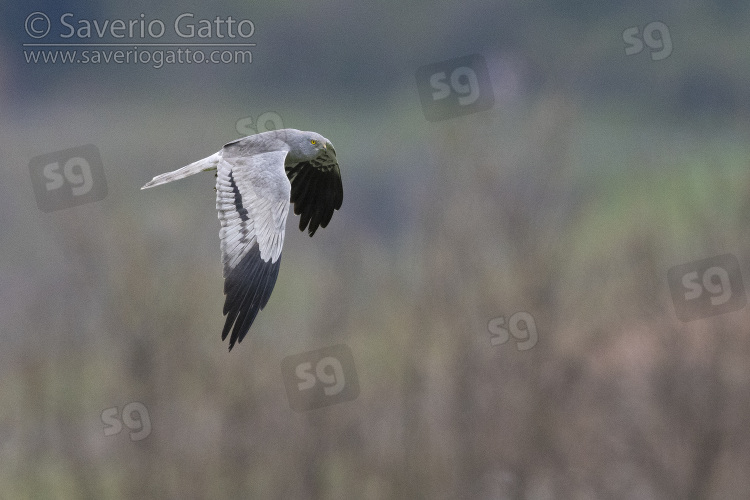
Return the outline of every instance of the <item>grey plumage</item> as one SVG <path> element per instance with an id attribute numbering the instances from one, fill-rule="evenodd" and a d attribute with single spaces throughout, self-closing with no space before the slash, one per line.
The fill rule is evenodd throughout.
<path id="1" fill-rule="evenodd" d="M 157 176 L 140 189 L 145 189 L 189 176 L 204 171 L 217 170 L 216 185 L 216 206 L 221 224 L 220 235 L 223 267 L 225 302 L 223 314 L 227 316 L 222 334 L 223 341 L 231 330 L 229 349 L 244 338 L 259 311 L 267 304 L 278 275 L 284 238 L 285 225 L 290 201 L 294 206 L 294 213 L 300 216 L 300 230 L 307 230 L 311 237 L 319 227 L 326 227 L 335 211 L 342 207 L 343 189 L 335 151 L 329 141 L 319 134 L 291 129 L 281 129 L 242 138 L 226 144 L 219 152 L 174 171 Z"/>

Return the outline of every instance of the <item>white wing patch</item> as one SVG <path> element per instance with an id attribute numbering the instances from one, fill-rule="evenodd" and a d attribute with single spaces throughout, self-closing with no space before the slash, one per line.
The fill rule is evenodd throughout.
<path id="1" fill-rule="evenodd" d="M 276 151 L 251 156 L 226 159 L 222 158 L 218 163 L 217 182 L 217 208 L 221 226 L 220 234 L 222 255 L 224 264 L 224 275 L 234 268 L 256 241 L 258 243 L 261 257 L 264 261 L 276 262 L 281 254 L 284 240 L 286 218 L 288 214 L 291 186 L 284 170 L 284 159 L 287 151 Z"/>

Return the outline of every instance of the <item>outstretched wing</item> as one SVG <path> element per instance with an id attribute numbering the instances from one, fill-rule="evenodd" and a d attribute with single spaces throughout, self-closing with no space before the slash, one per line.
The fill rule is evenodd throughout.
<path id="1" fill-rule="evenodd" d="M 290 198 L 291 186 L 283 168 L 287 151 L 275 151 L 240 157 L 231 155 L 231 151 L 225 149 L 218 164 L 216 189 L 218 217 L 221 223 L 220 237 L 225 281 L 224 290 L 226 297 L 223 312 L 227 317 L 222 333 L 223 341 L 231 331 L 229 350 L 244 338 L 259 311 L 267 304 L 278 275 Z"/>
<path id="2" fill-rule="evenodd" d="M 340 209 L 343 199 L 343 189 L 339 167 L 334 154 L 322 161 L 314 160 L 310 162 L 302 162 L 292 165 L 287 165 L 286 172 L 291 184 L 291 201 L 294 205 L 294 213 L 300 216 L 299 228 L 303 232 L 309 223 L 309 236 L 313 235 L 319 226 L 325 228 L 330 221 L 334 211 Z"/>

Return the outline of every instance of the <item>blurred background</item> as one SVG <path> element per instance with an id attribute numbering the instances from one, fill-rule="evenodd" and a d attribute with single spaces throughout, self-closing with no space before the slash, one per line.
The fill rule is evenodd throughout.
<path id="1" fill-rule="evenodd" d="M 304 3 L 190 2 L 174 5 L 34 1 L 4 5 L 0 23 L 0 284 L 0 489 L 2 498 L 228 498 L 740 499 L 750 491 L 750 320 L 742 279 L 750 280 L 750 30 L 750 5 L 740 1 L 467 1 L 462 2 Z M 212 154 L 228 141 L 279 125 L 319 132 L 335 144 L 343 177 L 344 203 L 329 225 L 311 238 L 297 230 L 298 217 L 290 214 L 281 270 L 273 295 L 243 342 L 229 353 L 221 335 L 223 292 L 213 175 L 206 173 L 147 191 L 138 189 L 152 177 Z M 94 144 L 106 178 L 93 178 L 96 200 L 42 211 L 52 177 L 32 166 L 42 154 L 65 161 L 65 150 Z M 317 383 L 359 381 L 344 401 L 316 395 L 318 408 L 300 412 L 290 406 L 299 386 L 281 360 L 344 344 L 352 357 Z M 153 43 L 250 43 L 251 61 L 234 61 L 236 47 L 218 47 L 231 63 L 155 62 L 156 56 L 189 46 L 147 46 Z M 63 190 L 81 183 L 85 173 L 56 169 Z M 114 63 L 115 50 L 139 52 L 146 62 Z M 228 17 L 245 22 L 241 36 L 228 33 Z M 30 43 L 102 45 L 39 47 Z"/>

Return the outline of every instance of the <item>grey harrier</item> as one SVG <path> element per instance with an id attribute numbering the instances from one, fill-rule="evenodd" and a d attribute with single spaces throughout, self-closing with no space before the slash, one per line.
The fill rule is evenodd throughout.
<path id="1" fill-rule="evenodd" d="M 311 237 L 319 227 L 326 227 L 333 215 L 342 205 L 343 189 L 335 151 L 330 141 L 317 133 L 288 129 L 280 129 L 242 138 L 228 143 L 217 153 L 172 172 L 156 176 L 140 189 L 145 189 L 189 176 L 199 172 L 216 170 L 216 205 L 221 226 L 220 234 L 223 265 L 225 303 L 223 310 L 226 320 L 222 333 L 223 341 L 231 330 L 229 350 L 244 338 L 259 311 L 267 304 L 278 275 L 289 203 L 294 204 L 294 213 L 300 216 L 299 230 L 303 231 L 307 228 Z"/>

